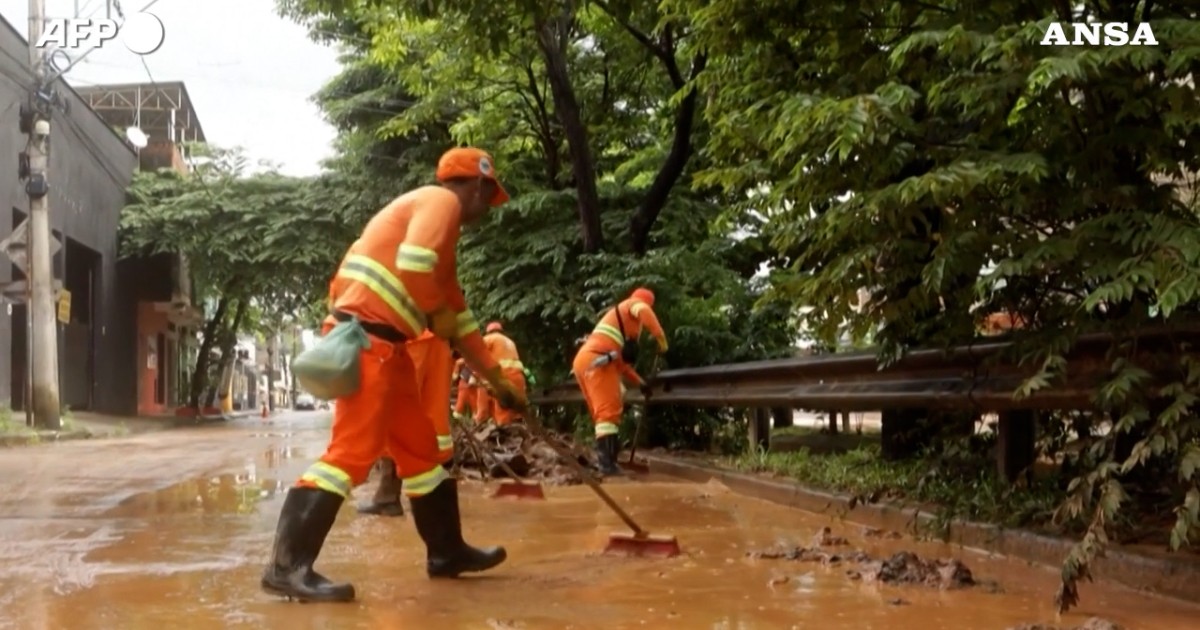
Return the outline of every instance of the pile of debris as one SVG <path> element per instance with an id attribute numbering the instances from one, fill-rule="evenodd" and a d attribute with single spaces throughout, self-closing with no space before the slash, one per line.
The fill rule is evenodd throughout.
<path id="1" fill-rule="evenodd" d="M 748 553 L 750 557 L 766 559 L 777 559 L 833 565 L 847 563 L 859 565 L 845 572 L 850 579 L 896 585 L 919 585 L 942 589 L 957 589 L 976 586 L 977 582 L 968 568 L 958 560 L 950 559 L 925 560 L 911 552 L 900 551 L 885 559 L 875 559 L 864 551 L 847 549 L 843 551 L 835 549 L 848 547 L 849 543 L 845 538 L 833 535 L 829 528 L 825 527 L 816 534 L 812 546 L 768 550 Z"/>
<path id="2" fill-rule="evenodd" d="M 553 448 L 520 424 L 508 425 L 501 427 L 489 423 L 469 428 L 461 427 L 456 429 L 455 446 L 457 465 L 462 476 L 473 479 L 497 479 L 509 476 L 498 462 L 504 462 L 517 476 L 548 485 L 576 485 L 584 482 L 568 462 L 559 457 Z M 549 432 L 559 445 L 576 454 L 578 462 L 588 469 L 595 469 L 593 449 L 576 446 L 570 436 L 554 432 Z"/>

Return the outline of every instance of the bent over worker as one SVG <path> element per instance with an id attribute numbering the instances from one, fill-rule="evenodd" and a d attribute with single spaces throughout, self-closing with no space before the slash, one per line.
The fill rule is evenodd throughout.
<path id="1" fill-rule="evenodd" d="M 474 405 L 477 395 L 474 375 L 463 359 L 459 358 L 455 363 L 454 372 L 454 377 L 457 381 L 457 387 L 454 414 L 457 419 L 465 420 L 473 416 Z"/>
<path id="2" fill-rule="evenodd" d="M 620 449 L 618 434 L 624 408 L 621 377 L 647 392 L 648 386 L 630 364 L 636 360 L 636 342 L 644 329 L 657 340 L 659 353 L 665 353 L 668 347 L 666 336 L 653 310 L 654 294 L 647 288 L 638 288 L 625 300 L 606 312 L 580 348 L 573 362 L 573 373 L 585 398 L 594 425 L 597 455 L 602 475 L 610 476 L 622 474 L 617 462 Z"/>
<path id="3" fill-rule="evenodd" d="M 501 367 L 504 375 L 523 395 L 527 395 L 526 388 L 525 368 L 520 359 L 516 344 L 503 331 L 502 323 L 492 322 L 487 325 L 484 342 L 492 356 Z M 522 420 L 522 413 L 518 410 L 508 409 L 498 404 L 486 388 L 480 387 L 476 404 L 478 409 L 483 409 L 485 416 L 495 419 L 497 425 L 504 426 Z M 477 411 L 476 420 L 481 417 Z"/>
<path id="4" fill-rule="evenodd" d="M 427 415 L 433 424 L 437 437 L 440 461 L 446 470 L 451 470 L 454 453 L 450 423 L 449 398 L 453 364 L 453 351 L 447 341 L 427 330 L 415 339 L 405 344 L 405 348 L 413 362 L 419 393 Z M 401 500 L 402 483 L 397 475 L 394 458 L 385 456 L 379 459 L 376 465 L 380 471 L 380 482 L 370 502 L 358 508 L 359 513 L 370 515 L 403 516 L 404 511 Z"/>
<path id="5" fill-rule="evenodd" d="M 427 547 L 426 572 L 432 579 L 491 569 L 507 558 L 503 547 L 474 548 L 463 541 L 456 482 L 441 465 L 436 432 L 424 410 L 411 356 L 404 345 L 428 329 L 441 338 L 454 340 L 468 362 L 491 384 L 504 405 L 525 407 L 525 399 L 505 378 L 487 350 L 458 282 L 455 251 L 462 223 L 477 221 L 509 198 L 497 180 L 490 155 L 477 149 L 456 148 L 443 155 L 436 170 L 440 186 L 426 186 L 399 196 L 373 217 L 344 258 L 330 288 L 331 315 L 324 324 L 326 332 L 337 322 L 355 322 L 366 333 L 369 343 L 360 353 L 360 386 L 354 393 L 337 399 L 330 443 L 321 458 L 310 466 L 287 495 L 280 514 L 272 557 L 260 582 L 267 592 L 307 601 L 353 601 L 356 592 L 352 584 L 332 582 L 312 569 L 338 511 L 353 487 L 363 483 L 375 461 L 385 453 L 394 457 L 417 531 Z"/>

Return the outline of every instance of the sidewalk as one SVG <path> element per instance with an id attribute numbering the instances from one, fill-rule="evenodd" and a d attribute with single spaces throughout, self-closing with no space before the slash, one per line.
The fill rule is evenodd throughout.
<path id="1" fill-rule="evenodd" d="M 187 417 L 165 416 L 120 416 L 80 411 L 74 411 L 62 417 L 63 428 L 59 431 L 30 430 L 23 426 L 23 417 L 12 419 L 21 424 L 0 432 L 0 447 L 13 446 L 82 439 L 119 437 L 153 432 L 183 427 L 191 427 L 224 422 L 257 415 L 256 411 L 248 410 L 213 416 Z"/>

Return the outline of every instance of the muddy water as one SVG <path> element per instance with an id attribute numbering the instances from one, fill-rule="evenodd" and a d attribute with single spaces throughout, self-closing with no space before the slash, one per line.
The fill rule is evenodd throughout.
<path id="1" fill-rule="evenodd" d="M 775 628 L 1002 629 L 1033 621 L 1071 627 L 1097 615 L 1133 628 L 1197 628 L 1200 609 L 1113 588 L 1086 585 L 1080 611 L 1056 620 L 1051 600 L 1056 573 L 1007 560 L 959 553 L 978 579 L 995 581 L 1001 590 L 934 591 L 917 587 L 876 586 L 847 579 L 846 567 L 748 558 L 746 553 L 776 544 L 806 545 L 825 524 L 874 556 L 904 549 L 931 557 L 955 554 L 936 545 L 865 537 L 857 526 L 740 497 L 717 485 L 698 486 L 659 480 L 608 486 L 651 531 L 678 535 L 686 555 L 668 560 L 613 558 L 596 554 L 620 522 L 583 488 L 547 488 L 547 502 L 492 500 L 482 485 L 463 486 L 465 529 L 470 541 L 507 544 L 511 560 L 488 576 L 452 582 L 430 582 L 422 573 L 423 550 L 409 520 L 359 516 L 345 506 L 318 565 L 328 576 L 354 581 L 361 601 L 347 605 L 288 604 L 262 594 L 257 585 L 285 488 L 321 448 L 325 431 L 296 429 L 271 435 L 228 430 L 224 466 L 178 473 L 175 483 L 118 497 L 89 486 L 77 493 L 55 486 L 53 506 L 27 518 L 1 519 L 0 627 L 96 629 L 285 628 Z"/>

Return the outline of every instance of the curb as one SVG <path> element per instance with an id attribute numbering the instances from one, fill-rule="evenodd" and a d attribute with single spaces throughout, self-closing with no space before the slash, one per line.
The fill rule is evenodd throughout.
<path id="1" fill-rule="evenodd" d="M 87 439 L 104 439 L 122 437 L 135 434 L 182 428 L 205 426 L 241 419 L 257 415 L 256 411 L 241 411 L 228 414 L 212 416 L 201 416 L 189 418 L 175 418 L 153 429 L 118 434 L 116 429 L 94 431 L 83 429 L 77 429 L 61 431 L 33 431 L 0 435 L 0 448 L 26 446 L 49 443 Z"/>
<path id="2" fill-rule="evenodd" d="M 914 533 L 914 524 L 928 525 L 935 519 L 932 513 L 892 503 L 860 504 L 851 507 L 850 496 L 813 489 L 792 481 L 773 480 L 661 455 L 646 453 L 652 471 L 700 483 L 717 480 L 739 494 L 880 529 Z M 1200 558 L 1189 558 L 1178 555 L 1157 557 L 1130 551 L 1111 549 L 1091 563 L 1091 573 L 1096 579 L 1139 590 L 1192 602 L 1200 601 Z M 1024 530 L 1008 529 L 989 524 L 956 520 L 950 524 L 948 542 L 969 549 L 1006 556 L 1057 569 L 1074 545 L 1072 541 Z"/>
<path id="3" fill-rule="evenodd" d="M 26 445 L 75 440 L 93 438 L 93 434 L 86 430 L 69 430 L 65 431 L 32 431 L 25 433 L 6 435 L 0 436 L 0 447 L 26 446 Z"/>

